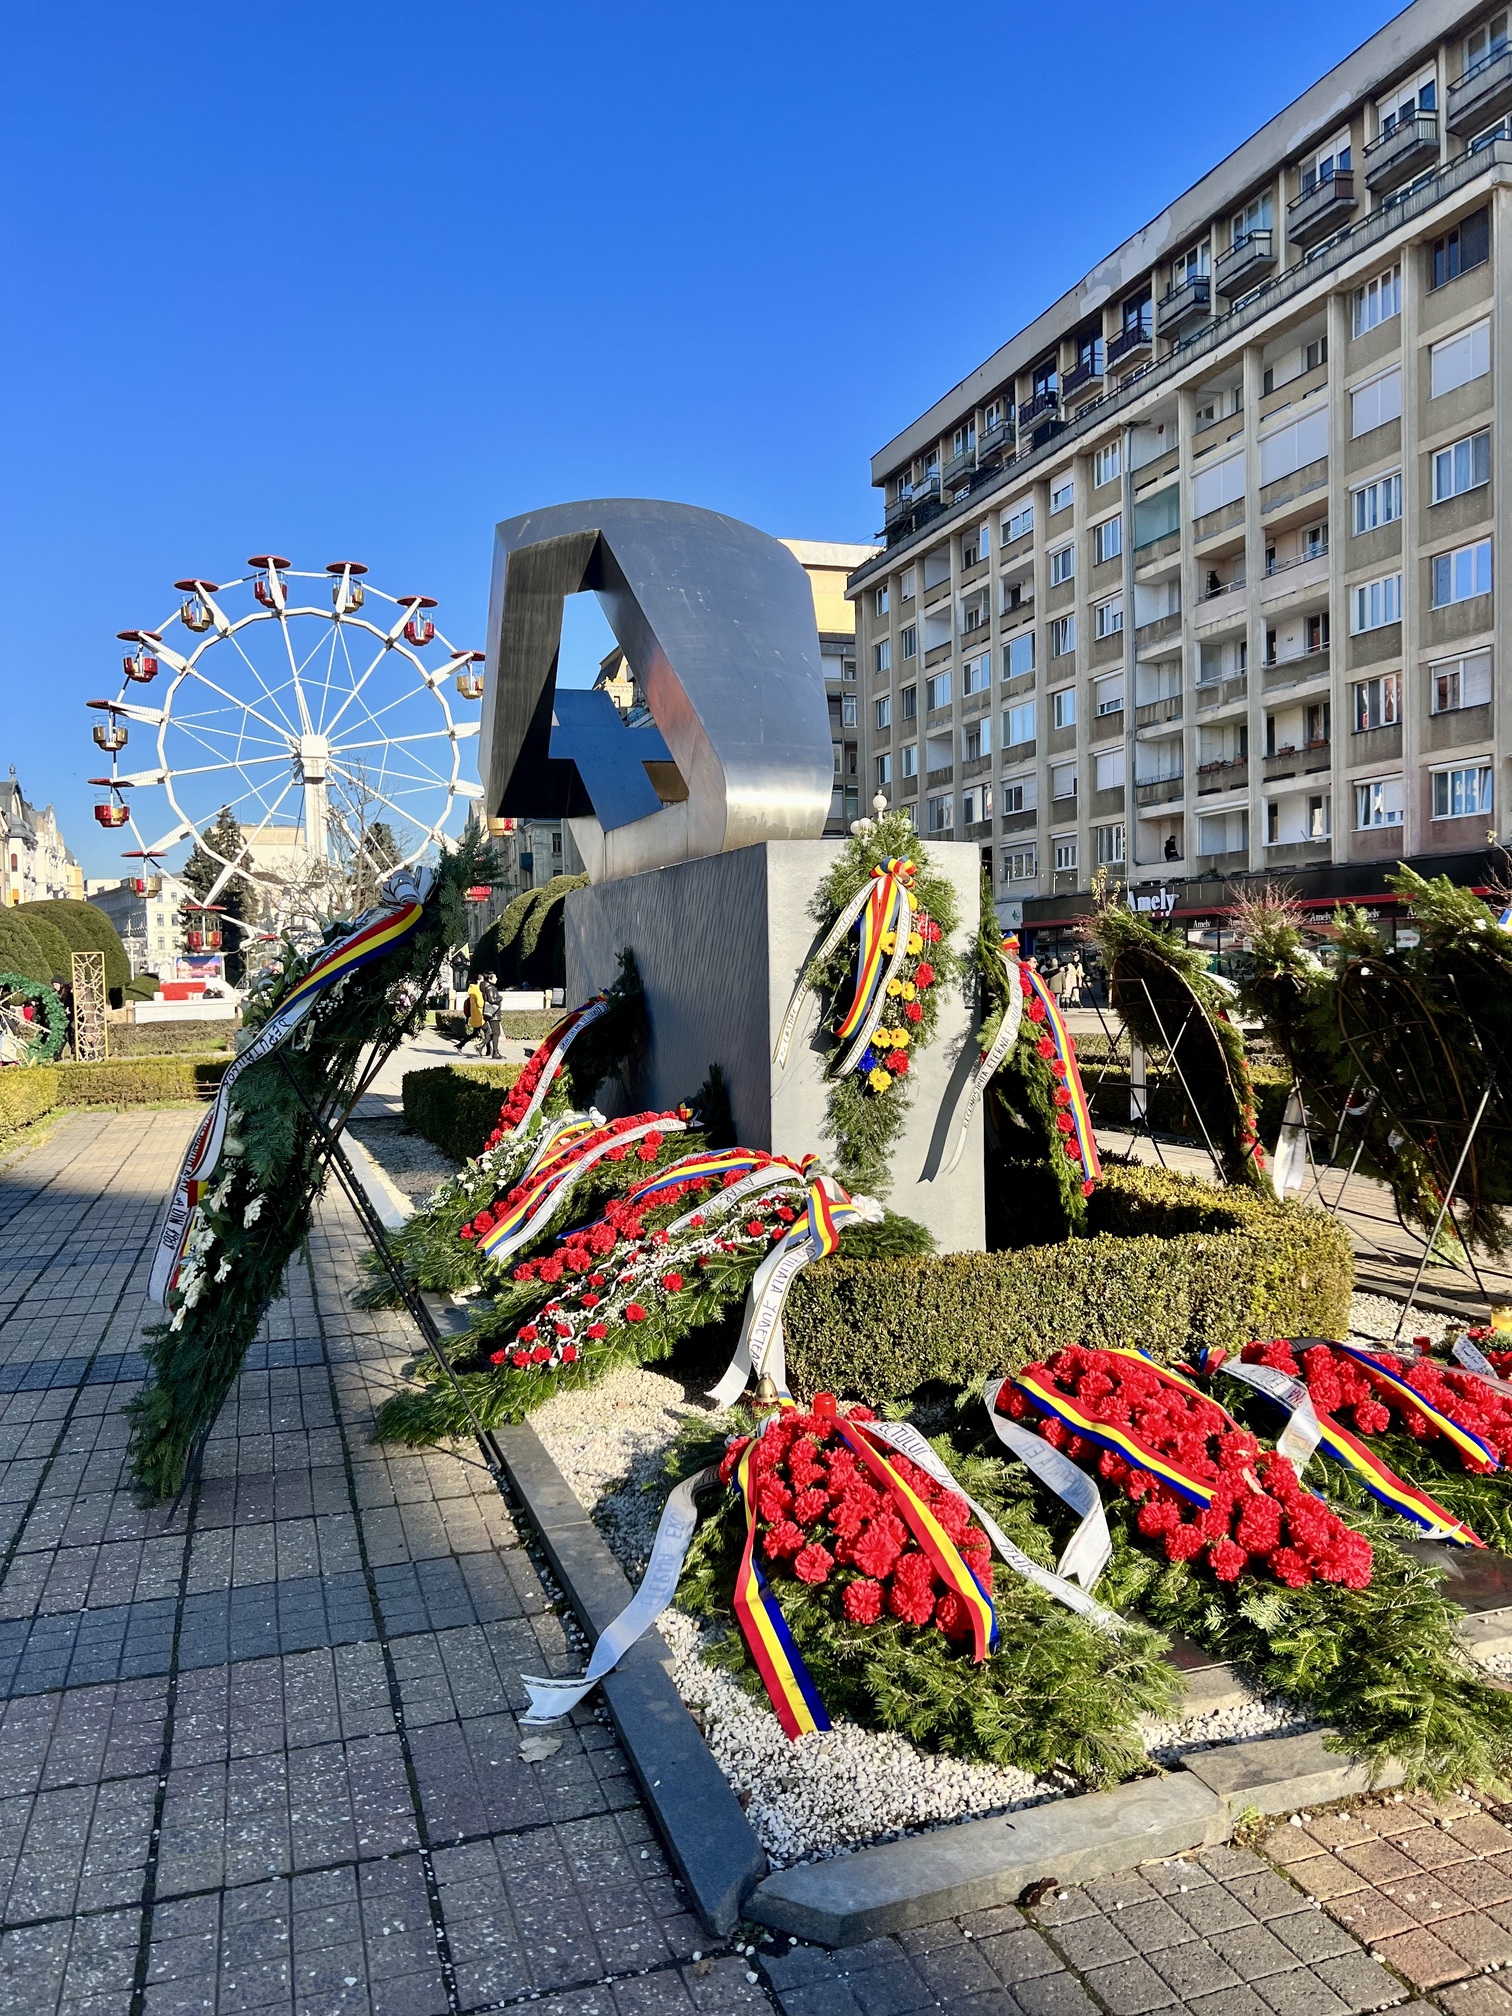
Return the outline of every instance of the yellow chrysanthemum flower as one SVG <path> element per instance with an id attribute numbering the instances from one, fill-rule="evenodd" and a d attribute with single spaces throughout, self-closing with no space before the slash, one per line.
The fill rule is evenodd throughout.
<path id="1" fill-rule="evenodd" d="M 884 1068 L 876 1065 L 868 1074 L 868 1082 L 872 1089 L 879 1091 L 887 1089 L 892 1082 L 891 1074 Z"/>
<path id="2" fill-rule="evenodd" d="M 901 997 L 906 1002 L 913 1001 L 916 997 L 917 990 L 914 982 L 910 981 L 899 982 Z"/>
<path id="3" fill-rule="evenodd" d="M 901 1027 L 890 1032 L 890 1047 L 901 1049 L 907 1049 L 912 1039 L 909 1030 L 905 1027 Z"/>
<path id="4" fill-rule="evenodd" d="M 921 934 L 917 932 L 911 932 L 907 942 L 907 955 L 916 957 L 923 952 L 923 939 Z"/>
<path id="5" fill-rule="evenodd" d="M 881 949 L 886 954 L 892 954 L 896 948 L 896 933 L 889 932 L 884 934 L 881 940 Z"/>
<path id="6" fill-rule="evenodd" d="M 895 978 L 887 982 L 887 995 L 894 997 L 902 996 L 905 983 Z"/>

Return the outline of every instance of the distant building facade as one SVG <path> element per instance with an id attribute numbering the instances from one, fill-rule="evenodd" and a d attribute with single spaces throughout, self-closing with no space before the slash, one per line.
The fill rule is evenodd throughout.
<path id="1" fill-rule="evenodd" d="M 82 899 L 85 893 L 82 869 L 62 836 L 52 805 L 40 809 L 26 800 L 13 765 L 7 778 L 0 781 L 0 821 L 4 828 L 4 846 L 0 861 L 0 901 L 9 906 L 42 899 Z"/>
<path id="2" fill-rule="evenodd" d="M 181 906 L 192 899 L 188 886 L 175 876 L 164 874 L 150 878 L 118 879 L 90 878 L 86 886 L 87 900 L 109 917 L 122 941 L 134 977 L 151 973 L 170 980 L 178 976 L 178 963 L 187 953 Z"/>

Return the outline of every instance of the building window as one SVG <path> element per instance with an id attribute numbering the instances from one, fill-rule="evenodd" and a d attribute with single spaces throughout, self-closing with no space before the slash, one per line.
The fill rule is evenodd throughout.
<path id="1" fill-rule="evenodd" d="M 1057 730 L 1074 727 L 1076 720 L 1076 688 L 1068 686 L 1055 691 L 1049 696 L 1052 712 L 1052 728 Z"/>
<path id="2" fill-rule="evenodd" d="M 917 718 L 917 686 L 911 684 L 900 689 L 899 697 L 900 707 L 900 720 L 911 721 Z"/>
<path id="3" fill-rule="evenodd" d="M 990 821 L 992 817 L 992 791 L 990 785 L 967 788 L 962 794 L 962 812 L 963 824 L 968 827 Z"/>
<path id="4" fill-rule="evenodd" d="M 1124 707 L 1124 683 L 1122 673 L 1117 673 L 1093 680 L 1093 694 L 1095 715 L 1100 716 L 1122 712 Z"/>
<path id="5" fill-rule="evenodd" d="M 1490 372 L 1490 321 L 1484 320 L 1457 334 L 1433 345 L 1430 351 L 1430 396 L 1437 397 Z"/>
<path id="6" fill-rule="evenodd" d="M 874 646 L 874 671 L 879 674 L 889 671 L 891 667 L 891 654 L 890 639 L 881 639 Z"/>
<path id="7" fill-rule="evenodd" d="M 1483 208 L 1460 221 L 1451 231 L 1433 242 L 1431 254 L 1431 287 L 1438 288 L 1487 261 L 1489 257 L 1489 210 Z"/>
<path id="8" fill-rule="evenodd" d="M 1074 576 L 1075 549 L 1073 544 L 1066 544 L 1049 554 L 1050 583 L 1054 586 L 1070 581 Z"/>
<path id="9" fill-rule="evenodd" d="M 951 674 L 948 670 L 932 676 L 926 680 L 926 706 L 930 711 L 951 705 L 952 698 L 952 683 Z"/>
<path id="10" fill-rule="evenodd" d="M 1037 781 L 1033 776 L 1005 783 L 1003 787 L 1003 806 L 1005 814 L 1018 814 L 1033 811 L 1037 804 Z"/>
<path id="11" fill-rule="evenodd" d="M 963 695 L 968 697 L 972 695 L 990 691 L 990 660 L 984 655 L 976 659 L 966 661 L 963 667 Z"/>
<path id="12" fill-rule="evenodd" d="M 1071 614 L 1052 620 L 1050 627 L 1050 650 L 1053 658 L 1075 652 L 1075 615 Z"/>
<path id="13" fill-rule="evenodd" d="M 1399 418 L 1402 410 L 1402 376 L 1400 367 L 1393 367 L 1353 389 L 1351 394 L 1352 436 L 1356 438 L 1391 420 Z"/>
<path id="14" fill-rule="evenodd" d="M 918 771 L 918 746 L 915 741 L 903 745 L 900 752 L 901 760 L 901 774 L 904 779 L 916 778 Z"/>
<path id="15" fill-rule="evenodd" d="M 1419 111 L 1429 112 L 1436 109 L 1436 72 L 1428 70 L 1410 84 L 1398 87 L 1377 102 L 1377 131 L 1380 136 L 1390 135 L 1401 122 L 1413 117 Z"/>
<path id="16" fill-rule="evenodd" d="M 1002 858 L 1002 879 L 1008 882 L 1032 882 L 1037 877 L 1037 848 L 1032 845 L 1023 848 L 1004 850 Z"/>
<path id="17" fill-rule="evenodd" d="M 1205 239 L 1176 258 L 1172 266 L 1172 288 L 1174 292 L 1189 281 L 1208 275 L 1210 269 L 1210 247 L 1209 240 Z"/>
<path id="18" fill-rule="evenodd" d="M 1336 175 L 1349 172 L 1352 165 L 1350 138 L 1347 128 L 1326 148 L 1321 150 L 1301 169 L 1300 190 L 1305 194 L 1319 184 L 1331 181 Z"/>
<path id="19" fill-rule="evenodd" d="M 875 757 L 875 783 L 879 789 L 889 787 L 892 781 L 892 757 L 889 751 Z"/>
<path id="20" fill-rule="evenodd" d="M 1489 762 L 1438 770 L 1432 772 L 1433 819 L 1441 819 L 1491 814 L 1492 808 L 1493 770 Z"/>
<path id="21" fill-rule="evenodd" d="M 1433 478 L 1433 500 L 1436 504 L 1489 482 L 1489 430 L 1484 430 L 1434 453 L 1432 458 Z"/>
<path id="22" fill-rule="evenodd" d="M 1350 589 L 1351 632 L 1358 635 L 1399 621 L 1401 616 L 1401 573 L 1395 573 Z"/>
<path id="23" fill-rule="evenodd" d="M 1094 610 L 1094 634 L 1098 640 L 1120 633 L 1124 626 L 1124 605 L 1121 597 L 1115 597 L 1096 606 Z"/>
<path id="24" fill-rule="evenodd" d="M 1122 550 L 1122 521 L 1121 514 L 1102 521 L 1093 530 L 1094 562 L 1102 565 L 1118 557 Z"/>
<path id="25" fill-rule="evenodd" d="M 1078 864 L 1077 843 L 1075 836 L 1059 836 L 1052 839 L 1054 871 L 1058 873 L 1075 872 Z"/>
<path id="26" fill-rule="evenodd" d="M 926 802 L 926 830 L 929 834 L 936 835 L 953 830 L 953 795 L 948 793 L 928 798 Z"/>
<path id="27" fill-rule="evenodd" d="M 891 727 L 891 697 L 884 695 L 877 698 L 874 704 L 876 729 L 880 731 Z"/>
<path id="28" fill-rule="evenodd" d="M 1074 799 L 1077 795 L 1078 783 L 1077 769 L 1074 763 L 1051 765 L 1050 776 L 1051 794 L 1052 800 Z"/>
<path id="29" fill-rule="evenodd" d="M 1508 14 L 1504 10 L 1472 31 L 1464 40 L 1462 79 L 1504 51 L 1508 41 Z"/>
<path id="30" fill-rule="evenodd" d="M 1399 775 L 1354 785 L 1356 830 L 1396 826 L 1403 824 L 1403 778 Z"/>
<path id="31" fill-rule="evenodd" d="M 1054 515 L 1071 508 L 1074 497 L 1074 477 L 1069 471 L 1051 479 L 1050 490 L 1050 513 Z"/>
<path id="32" fill-rule="evenodd" d="M 990 720 L 985 719 L 965 726 L 962 732 L 962 759 L 966 762 L 975 761 L 991 755 L 991 743 Z"/>
<path id="33" fill-rule="evenodd" d="M 1492 585 L 1492 564 L 1491 541 L 1486 539 L 1435 557 L 1431 561 L 1432 606 L 1437 608 L 1490 593 Z"/>
<path id="34" fill-rule="evenodd" d="M 883 584 L 876 587 L 874 591 L 874 612 L 879 617 L 887 616 L 889 609 L 889 589 L 887 584 Z"/>
<path id="35" fill-rule="evenodd" d="M 1123 822 L 1096 827 L 1094 831 L 1097 865 L 1102 866 L 1121 865 L 1125 860 L 1125 827 Z"/>
<path id="36" fill-rule="evenodd" d="M 1035 703 L 1031 700 L 1005 710 L 1003 724 L 1005 746 L 1009 747 L 1032 743 L 1036 738 Z"/>
<path id="37" fill-rule="evenodd" d="M 1032 673 L 1035 661 L 1034 634 L 1032 630 L 1010 639 L 1003 649 L 1003 675 L 1006 680 Z"/>
<path id="38" fill-rule="evenodd" d="M 901 630 L 900 637 L 901 659 L 906 662 L 917 657 L 917 637 L 916 626 L 908 625 Z"/>
<path id="39" fill-rule="evenodd" d="M 1351 492 L 1353 533 L 1358 536 L 1400 519 L 1402 515 L 1402 480 L 1400 471 L 1393 471 Z"/>
<path id="40" fill-rule="evenodd" d="M 1125 780 L 1125 750 L 1121 747 L 1094 755 L 1094 789 L 1099 792 L 1123 787 Z"/>
<path id="41" fill-rule="evenodd" d="M 843 682 L 855 682 L 857 677 L 857 660 L 853 657 L 847 657 L 842 660 L 841 678 Z"/>
<path id="42" fill-rule="evenodd" d="M 1491 699 L 1491 655 L 1489 651 L 1482 651 L 1432 663 L 1428 667 L 1430 683 L 1430 709 L 1433 714 L 1440 714 L 1489 703 Z"/>
<path id="43" fill-rule="evenodd" d="M 1094 452 L 1093 475 L 1094 486 L 1099 488 L 1118 479 L 1121 474 L 1121 442 L 1116 441 Z"/>
<path id="44" fill-rule="evenodd" d="M 1034 507 L 1031 501 L 1003 517 L 1001 524 L 1001 544 L 1005 546 L 1031 534 L 1034 528 Z"/>
<path id="45" fill-rule="evenodd" d="M 908 567 L 900 577 L 900 601 L 905 602 L 915 599 L 916 589 L 916 571 L 914 567 Z"/>
<path id="46" fill-rule="evenodd" d="M 1355 683 L 1353 689 L 1353 719 L 1355 732 L 1364 732 L 1397 724 L 1400 720 L 1400 674 L 1391 673 Z"/>
<path id="47" fill-rule="evenodd" d="M 1307 800 L 1307 837 L 1311 840 L 1328 839 L 1331 835 L 1331 795 L 1310 795 Z"/>
<path id="48" fill-rule="evenodd" d="M 991 549 L 990 526 L 985 524 L 962 536 L 961 549 L 961 562 L 963 571 L 973 568 L 990 556 Z"/>
<path id="49" fill-rule="evenodd" d="M 846 694 L 841 696 L 841 718 L 843 727 L 858 727 L 858 700 L 855 694 Z"/>
<path id="50" fill-rule="evenodd" d="M 1401 270 L 1399 264 L 1393 266 L 1357 290 L 1354 297 L 1353 312 L 1353 333 L 1357 338 L 1382 323 L 1399 315 L 1401 311 Z"/>

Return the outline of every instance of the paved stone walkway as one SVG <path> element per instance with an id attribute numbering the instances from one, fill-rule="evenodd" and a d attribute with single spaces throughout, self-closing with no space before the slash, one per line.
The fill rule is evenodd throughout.
<path id="1" fill-rule="evenodd" d="M 521 1670 L 572 1670 L 557 1617 L 487 1472 L 463 1453 L 401 1453 L 374 1446 L 368 1429 L 414 1342 L 400 1318 L 351 1309 L 356 1224 L 330 1203 L 215 1426 L 199 1483 L 173 1517 L 138 1506 L 125 1479 L 123 1403 L 137 1386 L 149 1243 L 193 1115 L 75 1115 L 0 1171 L 0 2004 L 4 2016 L 179 2016 L 179 2012 L 291 2012 L 291 2016 L 433 2016 L 524 2004 L 551 2016 L 692 2016 L 772 2007 L 735 1955 L 716 1953 L 685 1910 L 609 1729 L 581 1709 L 545 1762 L 520 1759 Z"/>

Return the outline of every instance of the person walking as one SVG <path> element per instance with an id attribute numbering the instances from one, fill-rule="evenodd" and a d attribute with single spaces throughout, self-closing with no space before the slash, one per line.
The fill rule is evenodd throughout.
<path id="1" fill-rule="evenodd" d="M 484 1007 L 482 990 L 479 982 L 475 979 L 467 987 L 464 1015 L 464 1029 L 457 1046 L 461 1051 L 476 1037 L 481 1035 L 484 1022 Z"/>
<path id="2" fill-rule="evenodd" d="M 492 971 L 485 971 L 481 983 L 483 1011 L 484 1051 L 490 1058 L 499 1059 L 502 1055 L 502 998 L 496 977 Z"/>

